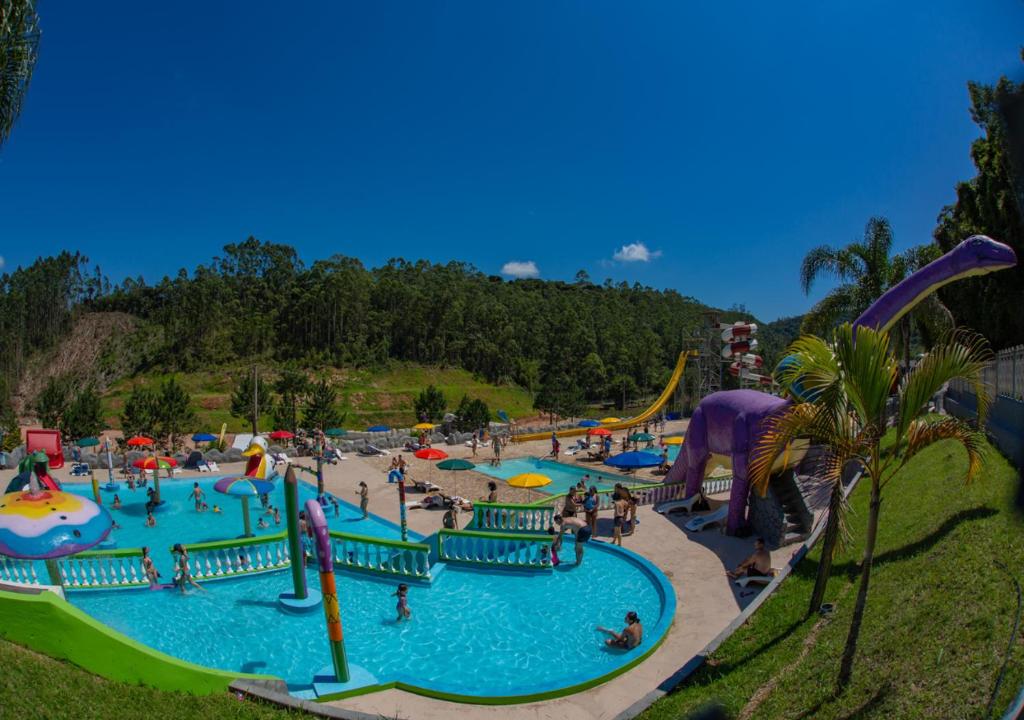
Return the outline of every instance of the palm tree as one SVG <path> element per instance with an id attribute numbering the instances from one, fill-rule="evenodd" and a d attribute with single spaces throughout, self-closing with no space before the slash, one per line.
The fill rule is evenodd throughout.
<path id="1" fill-rule="evenodd" d="M 789 348 L 796 361 L 782 370 L 781 382 L 787 387 L 798 380 L 809 390 L 818 393 L 812 402 L 796 404 L 768 420 L 751 460 L 751 481 L 760 492 L 765 492 L 773 462 L 796 437 L 809 437 L 827 447 L 826 475 L 837 487 L 841 470 L 849 462 L 859 462 L 871 489 L 867 531 L 858 592 L 838 678 L 838 689 L 843 690 L 849 681 L 866 604 L 879 523 L 882 491 L 918 452 L 937 441 L 951 439 L 961 443 L 968 455 L 967 483 L 977 474 L 983 460 L 984 434 L 953 417 L 931 418 L 926 416 L 928 401 L 948 381 L 961 377 L 973 385 L 978 399 L 978 423 L 982 423 L 990 400 L 982 380 L 982 370 L 992 356 L 983 338 L 963 331 L 953 332 L 934 346 L 916 367 L 904 376 L 897 389 L 893 444 L 881 447 L 890 417 L 887 413 L 891 393 L 898 376 L 898 362 L 891 351 L 888 334 L 846 323 L 836 329 L 832 344 L 814 336 L 802 336 Z M 841 507 L 828 521 L 837 538 L 842 521 Z M 831 550 L 823 547 L 823 562 L 831 560 Z"/>
<path id="2" fill-rule="evenodd" d="M 39 38 L 38 17 L 35 11 L 34 0 L 6 0 L 0 4 L 0 147 L 6 141 L 21 110 L 35 64 Z"/>
<path id="3" fill-rule="evenodd" d="M 801 285 L 805 294 L 809 293 L 815 281 L 824 275 L 832 275 L 842 283 L 830 292 L 807 313 L 802 324 L 802 332 L 823 336 L 840 321 L 855 319 L 886 291 L 901 281 L 910 273 L 921 268 L 939 256 L 939 249 L 933 244 L 917 246 L 899 254 L 891 255 L 893 240 L 892 229 L 887 219 L 873 216 L 866 224 L 862 240 L 838 249 L 824 244 L 809 251 L 802 262 L 800 273 Z M 928 345 L 942 332 L 952 327 L 952 316 L 935 295 L 930 295 L 912 313 L 916 327 Z M 901 320 L 899 327 L 900 345 L 903 349 L 905 366 L 909 365 L 910 339 L 910 315 Z"/>

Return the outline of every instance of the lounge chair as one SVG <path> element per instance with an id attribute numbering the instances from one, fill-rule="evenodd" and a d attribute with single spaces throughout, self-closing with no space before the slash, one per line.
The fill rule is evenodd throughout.
<path id="1" fill-rule="evenodd" d="M 723 504 L 722 506 L 705 514 L 697 516 L 687 522 L 684 527 L 687 531 L 694 532 L 699 532 L 717 524 L 724 522 L 728 515 L 728 504 Z"/>
<path id="2" fill-rule="evenodd" d="M 414 489 L 427 493 L 436 491 L 440 492 L 443 488 L 427 480 L 419 480 L 413 479 L 411 481 Z"/>
<path id="3" fill-rule="evenodd" d="M 761 576 L 751 576 L 745 575 L 734 580 L 735 584 L 741 587 L 746 588 L 749 584 L 765 585 L 769 584 L 774 579 L 775 571 L 773 568 L 769 575 Z"/>
<path id="4" fill-rule="evenodd" d="M 210 472 L 220 472 L 219 466 L 217 462 L 213 461 L 207 460 L 207 465 Z"/>
<path id="5" fill-rule="evenodd" d="M 683 511 L 687 513 L 693 512 L 693 508 L 696 503 L 703 498 L 703 493 L 699 492 L 685 499 L 667 501 L 657 504 L 653 509 L 660 514 L 667 514 L 678 511 Z"/>
<path id="6" fill-rule="evenodd" d="M 271 454 L 272 459 L 274 460 L 275 464 L 287 464 L 291 462 L 289 458 L 286 453 L 282 451 L 281 453 Z"/>
<path id="7" fill-rule="evenodd" d="M 211 472 L 211 469 L 208 463 L 205 459 L 201 459 L 196 462 L 196 469 L 200 472 Z"/>
<path id="8" fill-rule="evenodd" d="M 81 462 L 74 462 L 71 467 L 70 474 L 73 476 L 89 476 L 89 467 L 87 463 Z"/>

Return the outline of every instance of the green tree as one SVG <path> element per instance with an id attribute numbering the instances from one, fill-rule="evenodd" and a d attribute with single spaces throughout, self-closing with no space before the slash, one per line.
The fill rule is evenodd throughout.
<path id="1" fill-rule="evenodd" d="M 190 396 L 187 392 L 172 376 L 162 384 L 159 392 L 157 408 L 156 426 L 159 433 L 167 438 L 167 446 L 172 451 L 176 449 L 181 435 L 194 431 L 197 420 Z"/>
<path id="2" fill-rule="evenodd" d="M 970 481 L 981 469 L 985 439 L 983 433 L 952 417 L 932 418 L 926 414 L 930 398 L 948 382 L 959 377 L 970 383 L 977 395 L 979 423 L 983 422 L 990 399 L 981 372 L 992 356 L 983 338 L 964 332 L 953 333 L 935 346 L 898 386 L 893 443 L 882 446 L 887 429 L 890 393 L 898 377 L 898 362 L 891 350 L 888 334 L 846 323 L 836 329 L 832 343 L 813 336 L 803 336 L 789 348 L 796 361 L 781 375 L 784 386 L 800 380 L 809 391 L 819 393 L 813 402 L 795 404 L 768 420 L 752 456 L 750 480 L 761 493 L 766 490 L 773 463 L 796 438 L 809 437 L 827 448 L 827 476 L 835 488 L 843 467 L 851 461 L 861 464 L 864 480 L 870 483 L 869 516 L 859 585 L 837 683 L 840 691 L 849 684 L 867 600 L 879 524 L 883 490 L 918 452 L 937 441 L 952 439 L 963 445 L 969 460 L 966 481 Z M 829 523 L 841 524 L 841 507 L 830 519 Z M 823 547 L 823 557 L 831 558 L 835 548 Z"/>
<path id="3" fill-rule="evenodd" d="M 972 118 L 983 131 L 982 136 L 973 141 L 970 154 L 977 170 L 976 177 L 956 185 L 956 202 L 942 209 L 933 235 L 938 245 L 944 253 L 972 234 L 984 234 L 1011 246 L 1020 258 L 1024 257 L 1024 168 L 1016 168 L 1018 186 L 1015 193 L 1014 170 L 1002 109 L 1012 98 L 1024 95 L 1024 84 L 1016 84 L 1003 77 L 993 86 L 976 83 L 968 83 Z M 1024 342 L 1024 313 L 1019 312 L 1024 303 L 1024 262 L 998 273 L 972 278 L 940 288 L 938 293 L 950 309 L 958 324 L 974 328 L 988 338 L 999 349 Z"/>
<path id="4" fill-rule="evenodd" d="M 245 419 L 250 422 L 253 435 L 259 434 L 259 418 L 271 412 L 274 406 L 271 390 L 268 384 L 259 373 L 258 368 L 254 367 L 251 372 L 243 375 L 237 380 L 236 385 L 231 397 L 230 413 L 233 417 Z"/>
<path id="5" fill-rule="evenodd" d="M 457 429 L 463 432 L 474 431 L 481 428 L 487 428 L 490 422 L 491 416 L 489 408 L 485 402 L 479 399 L 471 399 L 464 394 L 455 412 L 457 418 L 456 425 Z"/>
<path id="6" fill-rule="evenodd" d="M 430 383 L 414 400 L 414 411 L 419 422 L 438 422 L 443 418 L 447 404 L 446 399 L 442 391 Z"/>
<path id="7" fill-rule="evenodd" d="M 11 451 L 19 445 L 21 440 L 20 426 L 12 404 L 9 399 L 4 384 L 0 380 L 0 450 Z"/>
<path id="8" fill-rule="evenodd" d="M 147 387 L 137 386 L 133 390 L 125 402 L 124 408 L 120 416 L 121 425 L 125 436 L 144 435 L 151 436 L 156 434 L 159 422 L 159 395 L 153 390 Z"/>
<path id="9" fill-rule="evenodd" d="M 305 373 L 294 363 L 290 363 L 283 367 L 279 376 L 274 385 L 274 390 L 278 393 L 279 398 L 274 407 L 274 420 L 277 428 L 286 429 L 294 433 L 298 429 L 299 409 L 310 389 L 310 383 Z"/>
<path id="10" fill-rule="evenodd" d="M 35 409 L 41 423 L 45 428 L 59 429 L 63 427 L 64 418 L 74 399 L 74 389 L 72 379 L 68 376 L 53 377 L 49 378 L 46 384 L 36 400 Z"/>
<path id="11" fill-rule="evenodd" d="M 32 0 L 9 0 L 0 5 L 0 67 L 4 68 L 0 74 L 0 147 L 7 140 L 21 111 L 36 61 L 39 36 L 38 17 Z"/>
<path id="12" fill-rule="evenodd" d="M 805 295 L 810 292 L 815 281 L 824 275 L 831 275 L 842 283 L 832 290 L 803 317 L 802 332 L 823 335 L 842 321 L 853 321 L 884 293 L 911 273 L 939 256 L 933 246 L 918 246 L 896 255 L 892 255 L 893 235 L 888 219 L 873 216 L 866 224 L 862 240 L 840 248 L 823 245 L 810 250 L 802 261 L 800 279 Z M 918 328 L 930 337 L 952 326 L 949 312 L 933 293 L 919 304 L 912 313 L 901 320 L 899 327 L 900 342 L 906 363 L 910 350 L 911 316 L 917 321 Z"/>
<path id="13" fill-rule="evenodd" d="M 323 430 L 340 425 L 344 422 L 344 414 L 337 409 L 337 391 L 327 379 L 324 378 L 312 384 L 303 417 L 303 424 L 309 427 Z"/>
<path id="14" fill-rule="evenodd" d="M 581 363 L 579 375 L 585 389 L 584 396 L 589 400 L 597 400 L 606 385 L 607 375 L 605 366 L 598 352 L 589 352 Z"/>
<path id="15" fill-rule="evenodd" d="M 65 437 L 75 440 L 96 435 L 104 428 L 105 424 L 102 413 L 100 396 L 90 384 L 82 389 L 73 399 L 63 417 L 60 428 Z"/>

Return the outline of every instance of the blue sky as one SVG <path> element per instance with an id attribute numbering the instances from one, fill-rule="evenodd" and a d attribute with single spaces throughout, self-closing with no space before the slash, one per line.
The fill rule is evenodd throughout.
<path id="1" fill-rule="evenodd" d="M 9 268 L 63 248 L 82 250 L 115 280 L 138 273 L 152 281 L 215 256 L 223 245 L 251 236 L 294 245 L 306 261 L 342 252 L 373 266 L 391 257 L 467 260 L 489 274 L 507 269 L 567 280 L 583 268 L 592 276 L 673 288 L 720 307 L 741 303 L 763 319 L 803 312 L 826 286 L 807 299 L 797 285 L 797 268 L 804 253 L 816 244 L 850 242 L 873 213 L 891 218 L 899 248 L 929 241 L 938 211 L 954 199 L 955 181 L 973 176 L 968 147 L 978 131 L 969 118 L 966 81 L 1019 77 L 1024 5 L 1016 0 L 918 3 L 628 3 L 608 1 L 487 3 L 483 2 L 302 3 L 284 12 L 282 3 L 39 3 L 44 38 L 24 113 L 0 156 L 0 205 L 4 218 L 0 252 Z"/>

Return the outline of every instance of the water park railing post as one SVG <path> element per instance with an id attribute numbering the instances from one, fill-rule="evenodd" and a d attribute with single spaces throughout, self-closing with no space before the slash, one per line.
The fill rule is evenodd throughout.
<path id="1" fill-rule="evenodd" d="M 406 498 L 404 474 L 399 472 L 398 484 L 398 489 L 400 508 L 400 517 L 401 539 L 404 542 L 408 542 L 408 534 L 406 508 Z"/>
<path id="2" fill-rule="evenodd" d="M 326 625 L 335 678 L 340 682 L 348 682 L 350 677 L 344 641 L 339 602 L 336 586 L 330 534 L 325 516 L 319 502 L 315 500 L 307 500 L 305 507 L 308 521 L 313 531 L 318 564 Z"/>
<path id="3" fill-rule="evenodd" d="M 294 468 L 289 464 L 285 473 L 284 484 L 288 543 L 293 589 L 293 593 L 281 593 L 278 598 L 280 606 L 285 610 L 291 612 L 305 612 L 314 609 L 321 601 L 320 593 L 307 587 L 305 572 L 305 555 L 300 535 L 299 514 L 298 482 Z"/>

